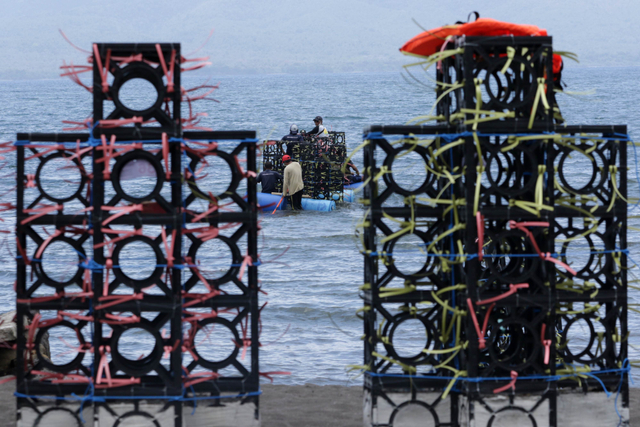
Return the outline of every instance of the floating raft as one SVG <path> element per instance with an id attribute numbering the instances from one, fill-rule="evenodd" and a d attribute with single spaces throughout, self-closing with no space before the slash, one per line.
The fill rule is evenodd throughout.
<path id="1" fill-rule="evenodd" d="M 303 210 L 326 212 L 330 212 L 336 208 L 336 203 L 332 200 L 321 200 L 302 197 L 302 204 Z M 266 212 L 273 211 L 278 204 L 281 198 L 280 195 L 265 193 L 257 193 L 258 204 L 260 207 L 261 211 Z M 288 205 L 286 197 L 278 207 L 278 210 L 286 210 Z"/>

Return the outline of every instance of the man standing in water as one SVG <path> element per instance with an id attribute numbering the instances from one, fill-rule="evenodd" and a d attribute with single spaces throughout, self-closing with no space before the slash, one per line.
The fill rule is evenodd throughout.
<path id="1" fill-rule="evenodd" d="M 301 203 L 304 186 L 302 176 L 302 170 L 300 164 L 297 162 L 293 162 L 290 155 L 284 155 L 281 160 L 285 166 L 284 173 L 284 180 L 282 190 L 283 197 L 286 197 L 289 193 L 289 202 L 291 205 L 293 210 L 303 210 Z"/>
<path id="2" fill-rule="evenodd" d="M 262 193 L 273 193 L 276 189 L 277 182 L 283 179 L 282 175 L 272 170 L 273 165 L 271 161 L 266 161 L 264 165 L 264 169 L 257 177 L 256 181 L 262 184 Z"/>
<path id="3" fill-rule="evenodd" d="M 305 141 L 302 135 L 298 133 L 298 128 L 296 124 L 292 124 L 290 128 L 290 133 L 282 138 L 281 141 L 287 144 L 286 150 L 286 154 L 293 157 L 293 148 L 303 142 Z"/>

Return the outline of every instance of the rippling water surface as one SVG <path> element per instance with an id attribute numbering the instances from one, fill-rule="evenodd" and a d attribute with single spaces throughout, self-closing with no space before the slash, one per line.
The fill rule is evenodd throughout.
<path id="1" fill-rule="evenodd" d="M 350 380 L 346 365 L 362 363 L 362 323 L 354 314 L 362 304 L 358 296 L 358 286 L 362 283 L 363 261 L 354 232 L 356 223 L 364 212 L 360 204 L 342 205 L 332 213 L 307 212 L 299 213 L 286 212 L 261 216 L 262 233 L 260 239 L 262 261 L 272 260 L 282 254 L 275 262 L 265 262 L 259 269 L 260 281 L 268 295 L 260 297 L 268 303 L 262 314 L 261 371 L 292 371 L 292 376 L 277 376 L 277 382 L 287 384 L 358 384 L 360 380 Z M 202 123 L 217 130 L 234 129 L 257 129 L 261 139 L 283 137 L 292 123 L 308 130 L 313 126 L 312 118 L 321 114 L 330 130 L 345 131 L 350 152 L 362 142 L 362 129 L 371 124 L 402 124 L 414 117 L 428 112 L 434 99 L 433 92 L 406 83 L 398 73 L 371 74 L 277 75 L 220 77 L 220 88 L 214 95 L 221 103 L 203 102 L 197 108 L 210 114 Z M 89 116 L 91 109 L 91 94 L 63 79 L 38 81 L 0 81 L 0 140 L 14 140 L 16 132 L 47 132 L 62 130 L 61 120 L 81 120 Z M 628 124 L 631 136 L 637 138 L 640 130 L 640 101 L 634 89 L 640 74 L 640 68 L 578 68 L 574 66 L 566 70 L 563 77 L 573 92 L 595 90 L 595 94 L 572 97 L 565 95 L 558 97 L 562 112 L 570 124 Z M 15 267 L 8 249 L 13 244 L 2 246 L 3 261 L 0 265 L 0 300 L 3 310 L 11 310 L 14 304 L 13 284 Z M 13 188 L 14 158 L 8 155 L 9 165 L 1 171 L 0 194 Z M 638 316 L 630 310 L 629 323 L 632 345 L 640 345 Z M 629 246 L 632 258 L 640 261 L 640 233 L 629 231 Z M 145 336 L 126 337 L 125 342 L 144 342 Z M 187 85 L 201 83 L 200 79 L 186 77 Z M 581 168 L 576 165 L 569 168 L 580 179 Z M 631 303 L 637 299 L 637 291 L 630 291 Z M 638 351 L 631 347 L 631 358 L 638 358 Z M 356 164 L 362 165 L 360 153 L 355 156 Z M 629 189 L 637 194 L 637 185 L 632 185 Z M 60 344 L 53 340 L 54 353 Z M 57 264 L 51 263 L 48 268 L 55 270 Z M 5 215 L 9 227 L 13 220 Z M 630 152 L 630 165 L 634 163 Z M 630 179 L 636 174 L 632 169 Z"/>

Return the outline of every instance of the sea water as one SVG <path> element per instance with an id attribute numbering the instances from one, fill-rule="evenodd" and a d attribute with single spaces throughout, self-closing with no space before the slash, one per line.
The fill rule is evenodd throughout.
<path id="1" fill-rule="evenodd" d="M 263 263 L 258 270 L 262 288 L 269 295 L 260 295 L 261 303 L 269 302 L 262 312 L 260 371 L 290 371 L 292 375 L 275 375 L 275 382 L 282 384 L 325 384 L 358 385 L 362 382 L 347 370 L 349 364 L 363 364 L 362 323 L 355 313 L 362 305 L 357 289 L 363 282 L 363 256 L 359 253 L 360 243 L 355 233 L 357 222 L 365 213 L 362 205 L 355 203 L 340 206 L 332 213 L 308 212 L 296 213 L 282 212 L 261 215 L 260 253 Z M 288 133 L 289 125 L 296 123 L 300 129 L 311 129 L 314 116 L 323 115 L 325 126 L 332 130 L 345 132 L 350 152 L 362 142 L 363 128 L 373 124 L 403 124 L 418 115 L 428 114 L 435 97 L 433 91 L 427 87 L 409 83 L 398 73 L 311 74 L 289 75 L 251 75 L 214 77 L 212 81 L 221 85 L 211 96 L 220 102 L 202 101 L 195 105 L 196 110 L 209 113 L 201 123 L 216 130 L 256 129 L 260 139 L 278 139 Z M 635 89 L 640 76 L 640 67 L 614 68 L 590 68 L 570 64 L 562 75 L 569 91 L 583 93 L 575 96 L 559 95 L 558 102 L 568 124 L 627 124 L 632 137 L 640 138 L 640 99 Z M 16 132 L 52 132 L 62 130 L 62 120 L 82 121 L 91 114 L 91 94 L 67 80 L 0 81 L 0 141 L 14 140 Z M 0 249 L 0 312 L 14 309 L 15 253 L 13 239 L 8 237 Z M 14 185 L 15 157 L 9 153 L 6 166 L 1 170 L 0 193 L 11 192 Z M 629 311 L 630 343 L 637 347 L 640 343 L 638 314 Z M 628 244 L 632 259 L 640 262 L 640 233 L 630 230 Z M 630 181 L 635 181 L 636 172 L 633 149 L 629 148 Z M 184 76 L 185 86 L 202 84 L 204 78 Z M 12 212 L 4 213 L 6 230 L 13 225 Z M 630 184 L 630 196 L 639 197 L 637 184 Z M 636 302 L 639 293 L 630 289 L 630 305 Z M 630 346 L 630 359 L 637 359 L 640 352 Z M 356 165 L 362 166 L 361 152 L 354 156 Z M 53 338 L 52 351 L 60 351 L 59 343 Z M 635 279 L 636 269 L 630 271 L 629 280 Z M 570 173 L 581 174 L 579 168 L 570 169 Z M 640 213 L 640 207 L 629 215 Z"/>

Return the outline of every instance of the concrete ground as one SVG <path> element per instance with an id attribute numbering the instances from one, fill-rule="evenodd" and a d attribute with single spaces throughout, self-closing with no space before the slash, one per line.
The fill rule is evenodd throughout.
<path id="1" fill-rule="evenodd" d="M 323 386 L 309 385 L 296 386 L 274 385 L 263 385 L 263 393 L 260 399 L 260 409 L 263 427 L 362 427 L 362 387 Z M 11 382 L 0 385 L 0 426 L 15 426 L 16 415 L 15 411 L 16 403 L 13 395 L 15 383 Z M 640 389 L 631 389 L 631 426 L 637 425 L 637 412 L 633 410 L 640 404 Z"/>

